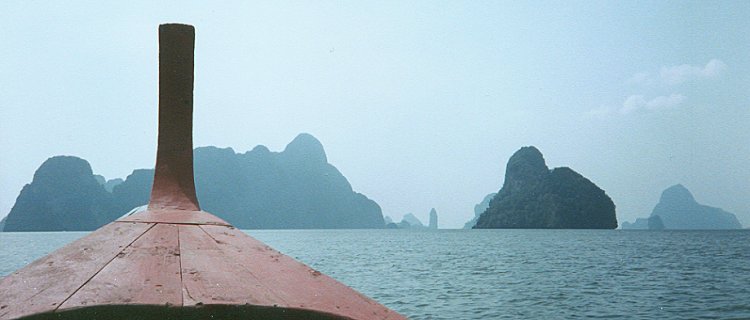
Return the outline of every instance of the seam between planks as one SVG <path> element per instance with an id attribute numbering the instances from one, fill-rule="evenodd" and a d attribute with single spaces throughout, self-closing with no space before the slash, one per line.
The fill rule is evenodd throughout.
<path id="1" fill-rule="evenodd" d="M 87 284 L 118 256 L 122 252 L 129 247 L 136 241 L 153 228 L 156 224 L 154 223 L 143 232 L 140 234 L 133 240 L 125 246 L 119 251 L 100 268 L 92 275 L 82 284 L 67 297 L 61 302 L 57 305 L 53 311 L 56 311 L 81 289 Z"/>
<path id="2" fill-rule="evenodd" d="M 284 307 L 290 308 L 292 306 L 287 300 L 282 298 L 278 295 L 259 278 L 252 270 L 248 268 L 244 265 L 237 263 L 238 266 L 249 273 L 257 282 L 261 286 L 266 289 L 265 291 L 273 295 L 277 299 L 284 304 Z M 199 225 L 198 227 L 216 243 L 219 250 L 226 254 L 228 253 L 226 248 L 221 246 L 222 242 L 213 237 L 209 232 Z M 283 253 L 278 252 L 282 255 Z"/>
<path id="3" fill-rule="evenodd" d="M 181 283 L 182 293 L 182 301 L 183 305 L 181 306 L 184 306 L 185 295 L 193 301 L 197 300 L 190 294 L 188 287 L 183 283 L 185 282 Z M 182 260 L 183 257 L 181 251 L 181 244 L 179 240 L 179 229 L 183 228 L 187 228 L 187 225 L 181 225 L 183 226 L 178 226 L 178 245 L 180 245 L 180 274 L 181 280 L 183 279 Z"/>
<path id="4" fill-rule="evenodd" d="M 215 238 L 200 225 L 197 226 L 202 230 L 200 231 L 202 231 L 218 245 L 220 242 Z"/>
<path id="5" fill-rule="evenodd" d="M 180 239 L 180 228 L 178 224 L 177 226 L 175 226 L 177 230 L 177 247 L 179 254 L 179 268 L 180 280 L 181 302 L 180 307 L 184 306 L 185 295 L 185 291 L 187 291 L 187 289 L 183 290 L 185 287 L 183 279 L 182 258 L 181 246 Z"/>
<path id="6" fill-rule="evenodd" d="M 153 219 L 147 220 L 118 220 L 114 222 L 127 223 L 144 223 L 163 224 L 186 225 L 195 225 L 199 226 L 201 225 L 224 226 L 229 227 L 232 225 L 215 222 L 182 222 L 160 221 L 149 221 Z"/>

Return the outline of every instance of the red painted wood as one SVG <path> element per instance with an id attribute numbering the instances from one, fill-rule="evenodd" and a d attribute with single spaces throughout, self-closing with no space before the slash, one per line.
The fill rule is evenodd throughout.
<path id="1" fill-rule="evenodd" d="M 95 276 L 61 306 L 61 309 L 97 305 L 128 304 L 162 304 L 178 306 L 182 304 L 182 293 L 180 263 L 180 252 L 178 242 L 178 226 L 171 224 L 157 224 L 119 254 Z"/>
<path id="2" fill-rule="evenodd" d="M 156 166 L 149 208 L 154 209 L 178 209 L 195 211 L 200 210 L 194 186 L 192 137 L 194 58 L 195 31 L 193 26 L 178 24 L 163 24 L 159 28 L 159 129 Z"/>
<path id="3" fill-rule="evenodd" d="M 91 278 L 121 251 L 149 228 L 152 224 L 115 222 L 109 224 L 86 236 L 34 262 L 4 278 L 0 279 L 0 319 L 10 319 L 42 312 L 54 310 Z"/>
<path id="4" fill-rule="evenodd" d="M 285 307 L 315 310 L 339 315 L 355 319 L 406 319 L 382 305 L 320 272 L 289 257 L 284 255 L 237 229 L 220 226 L 201 226 L 217 243 L 226 256 L 233 258 L 242 269 L 248 271 L 256 277 L 262 286 L 271 292 L 283 302 Z"/>
<path id="5" fill-rule="evenodd" d="M 221 225 L 230 226 L 230 224 L 223 220 L 211 214 L 204 211 L 167 210 L 153 210 L 149 209 L 120 219 L 118 221 L 140 222 L 161 223 L 186 224 L 194 224 Z"/>
<path id="6" fill-rule="evenodd" d="M 284 303 L 266 287 L 262 285 L 257 277 L 246 270 L 235 257 L 228 256 L 208 234 L 198 226 L 180 225 L 180 243 L 183 278 L 183 300 L 185 306 L 205 304 L 227 304 L 242 305 L 246 304 L 271 306 Z"/>

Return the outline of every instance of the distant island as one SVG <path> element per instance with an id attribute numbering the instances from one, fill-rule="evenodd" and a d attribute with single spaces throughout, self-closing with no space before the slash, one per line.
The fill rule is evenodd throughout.
<path id="1" fill-rule="evenodd" d="M 32 182 L 23 187 L 15 203 L 5 221 L 3 231 L 82 231 L 93 230 L 117 218 L 118 214 L 114 211 L 112 195 L 95 179 L 90 164 L 82 159 L 70 156 L 57 156 L 46 160 L 34 174 Z"/>
<path id="2" fill-rule="evenodd" d="M 617 225 L 614 203 L 605 192 L 590 181 L 570 168 L 564 167 L 549 170 L 541 152 L 532 146 L 522 148 L 512 155 L 507 164 L 504 184 L 501 189 L 490 202 L 486 211 L 480 215 L 474 228 L 531 228 L 554 229 L 615 229 Z"/>
<path id="3" fill-rule="evenodd" d="M 624 229 L 629 229 L 652 230 L 662 230 L 666 229 L 661 218 L 657 215 L 646 218 L 637 218 L 633 223 L 627 222 L 623 222 L 621 228 Z"/>
<path id="4" fill-rule="evenodd" d="M 397 224 L 399 229 L 425 229 L 426 227 L 418 218 L 411 213 L 408 213 L 403 216 L 402 221 Z"/>
<path id="5" fill-rule="evenodd" d="M 648 218 L 639 218 L 633 223 L 623 222 L 622 229 L 649 229 L 653 230 L 672 229 L 692 229 L 696 230 L 707 229 L 741 229 L 742 227 L 735 215 L 721 209 L 700 204 L 695 200 L 691 192 L 681 184 L 677 184 L 664 190 L 659 201 Z"/>
<path id="6" fill-rule="evenodd" d="M 261 145 L 246 153 L 238 154 L 230 148 L 203 147 L 194 149 L 196 190 L 202 209 L 213 213 L 239 228 L 256 229 L 367 228 L 381 228 L 385 226 L 380 206 L 362 194 L 354 192 L 346 178 L 332 165 L 328 163 L 322 144 L 310 134 L 300 134 L 281 152 L 272 152 Z M 93 230 L 148 202 L 153 178 L 153 169 L 137 169 L 124 180 L 118 179 L 108 180 L 93 174 L 88 161 L 70 156 L 59 156 L 48 159 L 37 171 L 32 182 L 24 187 L 5 221 L 4 231 L 54 231 Z"/>
<path id="7" fill-rule="evenodd" d="M 438 215 L 436 209 L 432 208 L 429 213 L 429 223 L 426 227 L 414 214 L 410 213 L 405 214 L 400 222 L 396 223 L 392 221 L 390 217 L 386 217 L 386 228 L 395 229 L 425 229 L 438 230 Z"/>
<path id="8" fill-rule="evenodd" d="M 491 200 L 497 193 L 490 193 L 484 197 L 482 201 L 474 206 L 474 217 L 469 221 L 465 223 L 463 229 L 472 229 L 476 224 L 476 222 L 480 215 L 489 208 L 489 204 Z"/>
<path id="9" fill-rule="evenodd" d="M 429 214 L 429 223 L 428 228 L 431 229 L 435 230 L 438 229 L 438 217 L 437 212 L 435 208 L 432 208 Z"/>

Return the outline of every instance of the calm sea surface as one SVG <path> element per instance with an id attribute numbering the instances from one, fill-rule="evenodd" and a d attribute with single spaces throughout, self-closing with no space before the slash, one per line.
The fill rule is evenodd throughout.
<path id="1" fill-rule="evenodd" d="M 750 319 L 750 231 L 634 231 L 610 230 L 604 231 L 580 230 L 440 230 L 435 232 L 400 230 L 297 230 L 281 231 L 251 230 L 247 233 L 281 251 L 347 284 L 413 319 L 529 319 L 593 318 L 678 319 Z M 0 233 L 0 276 L 5 275 L 87 233 Z"/>

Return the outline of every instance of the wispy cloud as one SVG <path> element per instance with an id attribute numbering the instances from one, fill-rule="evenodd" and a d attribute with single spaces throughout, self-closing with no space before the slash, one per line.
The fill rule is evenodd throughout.
<path id="1" fill-rule="evenodd" d="M 633 84 L 637 84 L 650 86 L 659 83 L 665 84 L 671 86 L 681 84 L 690 81 L 700 79 L 709 79 L 716 78 L 725 72 L 727 65 L 722 61 L 718 59 L 712 59 L 704 65 L 692 65 L 686 64 L 671 66 L 666 66 L 661 68 L 658 73 L 644 72 L 640 72 L 635 74 L 628 79 L 626 83 Z"/>
<path id="2" fill-rule="evenodd" d="M 668 109 L 677 108 L 687 100 L 687 96 L 677 93 L 663 96 L 658 96 L 650 99 L 643 95 L 632 95 L 627 97 L 620 107 L 614 106 L 603 105 L 597 108 L 592 109 L 586 112 L 585 115 L 592 118 L 604 118 L 618 114 L 623 115 L 627 115 L 639 112 L 654 112 Z"/>
<path id="3" fill-rule="evenodd" d="M 639 72 L 632 75 L 626 82 L 632 85 L 636 85 L 649 95 L 637 92 L 628 96 L 619 106 L 605 105 L 587 111 L 585 116 L 599 118 L 615 115 L 627 115 L 639 112 L 651 112 L 679 107 L 687 100 L 686 96 L 676 91 L 680 84 L 693 81 L 715 79 L 725 73 L 728 67 L 724 62 L 718 59 L 712 59 L 704 65 L 695 65 L 685 64 L 661 67 L 660 70 Z"/>
<path id="4" fill-rule="evenodd" d="M 627 97 L 619 111 L 622 114 L 629 114 L 641 110 L 653 111 L 672 108 L 676 107 L 683 103 L 686 99 L 685 95 L 674 93 L 668 96 L 659 96 L 649 100 L 644 95 L 632 95 Z"/>
<path id="5" fill-rule="evenodd" d="M 668 67 L 662 67 L 660 71 L 660 76 L 662 81 L 667 84 L 672 85 L 680 84 L 693 79 L 710 78 L 714 78 L 718 76 L 726 70 L 727 66 L 725 63 L 717 59 L 712 59 L 704 66 L 694 66 L 686 64 Z"/>

